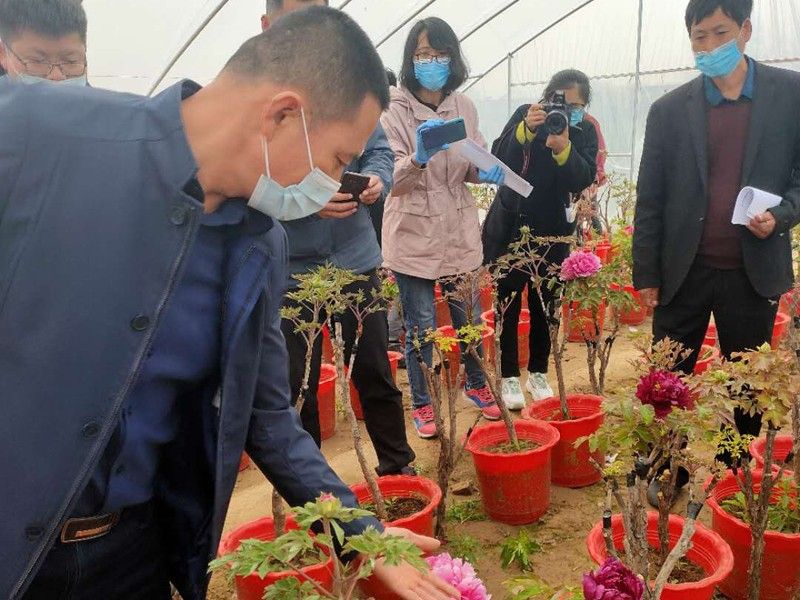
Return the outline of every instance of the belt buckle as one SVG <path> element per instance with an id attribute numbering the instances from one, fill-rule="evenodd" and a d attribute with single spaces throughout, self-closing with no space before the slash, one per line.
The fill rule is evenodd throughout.
<path id="1" fill-rule="evenodd" d="M 61 542 L 65 544 L 76 543 L 96 539 L 104 536 L 118 523 L 120 516 L 120 512 L 110 513 L 110 514 L 93 517 L 68 519 L 64 524 L 62 528 L 60 538 Z"/>

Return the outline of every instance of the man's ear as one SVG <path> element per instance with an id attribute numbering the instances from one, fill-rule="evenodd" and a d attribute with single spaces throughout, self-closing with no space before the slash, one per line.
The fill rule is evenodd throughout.
<path id="1" fill-rule="evenodd" d="M 751 40 L 753 31 L 753 25 L 751 19 L 747 18 L 744 22 L 742 26 L 741 39 L 743 44 L 747 44 Z"/>
<path id="2" fill-rule="evenodd" d="M 269 17 L 265 14 L 261 16 L 261 22 L 262 32 L 267 30 L 270 26 L 271 25 Z"/>
<path id="3" fill-rule="evenodd" d="M 261 118 L 261 125 L 262 133 L 267 141 L 271 141 L 276 131 L 288 121 L 292 119 L 299 119 L 303 105 L 303 101 L 297 93 L 290 91 L 286 91 L 278 94 L 271 99 L 268 103 L 264 105 Z"/>

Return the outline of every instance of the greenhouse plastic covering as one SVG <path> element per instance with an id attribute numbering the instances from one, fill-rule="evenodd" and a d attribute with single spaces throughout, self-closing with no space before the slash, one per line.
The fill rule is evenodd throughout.
<path id="1" fill-rule="evenodd" d="M 416 19 L 436 15 L 448 21 L 462 40 L 471 75 L 463 89 L 478 106 L 483 133 L 490 141 L 498 134 L 511 112 L 520 104 L 538 100 L 550 75 L 563 68 L 579 68 L 592 78 L 593 96 L 590 112 L 599 119 L 608 143 L 609 168 L 627 173 L 638 165 L 645 120 L 651 104 L 663 94 L 697 75 L 683 21 L 686 0 L 332 0 L 331 5 L 342 8 L 359 22 L 378 47 L 386 66 L 398 71 L 405 37 Z M 155 85 L 173 58 L 178 58 L 155 89 L 161 89 L 185 77 L 203 83 L 211 80 L 242 41 L 259 32 L 265 0 L 84 0 L 89 18 L 89 58 L 91 83 L 100 87 L 145 94 Z M 755 0 L 754 35 L 747 51 L 753 58 L 800 71 L 800 0 Z"/>

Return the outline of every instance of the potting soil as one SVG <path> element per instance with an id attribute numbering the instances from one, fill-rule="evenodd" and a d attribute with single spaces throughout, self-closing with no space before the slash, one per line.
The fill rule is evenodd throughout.
<path id="1" fill-rule="evenodd" d="M 529 440 L 519 440 L 516 446 L 513 442 L 507 441 L 483 448 L 483 451 L 493 454 L 512 454 L 531 451 L 536 449 L 540 446 L 536 442 Z"/>
<path id="2" fill-rule="evenodd" d="M 396 498 L 385 498 L 384 500 L 389 522 L 395 521 L 409 517 L 425 509 L 427 505 L 427 501 L 417 498 L 400 497 Z M 375 513 L 376 511 L 374 503 L 367 503 L 362 505 L 362 509 Z"/>
<path id="3" fill-rule="evenodd" d="M 692 583 L 701 581 L 707 575 L 703 568 L 693 563 L 685 557 L 678 561 L 669 578 L 668 583 L 673 584 Z M 663 564 L 663 560 L 659 551 L 652 547 L 649 555 L 650 571 L 648 579 L 651 581 L 655 580 Z M 624 550 L 619 555 L 624 563 L 625 555 Z"/>

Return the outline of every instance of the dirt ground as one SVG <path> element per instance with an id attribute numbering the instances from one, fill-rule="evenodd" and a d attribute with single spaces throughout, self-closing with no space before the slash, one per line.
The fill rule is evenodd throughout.
<path id="1" fill-rule="evenodd" d="M 532 556 L 533 572 L 525 575 L 515 567 L 504 570 L 500 563 L 500 544 L 521 529 L 487 521 L 448 524 L 448 536 L 470 536 L 480 541 L 476 569 L 495 600 L 502 600 L 508 596 L 502 582 L 521 576 L 534 576 L 557 589 L 568 586 L 580 586 L 582 575 L 593 566 L 585 548 L 585 538 L 591 528 L 602 516 L 603 494 L 602 484 L 585 489 L 573 490 L 552 486 L 550 511 L 539 522 L 527 528 L 543 550 Z M 270 513 L 271 487 L 257 468 L 252 466 L 241 474 L 236 486 L 225 527 L 227 531 Z M 345 421 L 339 420 L 336 437 L 324 442 L 323 451 L 333 468 L 347 484 L 363 481 Z M 607 389 L 611 391 L 624 382 L 631 383 L 632 371 L 628 361 L 637 356 L 631 342 L 625 338 L 626 330 L 618 341 L 609 368 Z M 565 368 L 568 392 L 589 392 L 584 347 L 570 343 Z M 408 422 L 409 440 L 417 455 L 416 465 L 421 474 L 434 478 L 439 443 L 417 438 Z M 223 576 L 216 574 L 212 580 L 209 596 L 210 600 L 230 600 L 236 596 Z M 471 458 L 466 454 L 453 479 L 459 482 L 476 481 Z M 464 401 L 459 410 L 459 427 L 463 431 L 473 423 L 476 410 Z M 405 371 L 400 370 L 397 377 L 408 405 L 410 398 Z M 455 503 L 480 498 L 477 493 L 472 496 L 455 498 Z M 555 377 L 551 368 L 551 384 L 555 389 Z M 649 330 L 649 322 L 639 328 Z"/>

